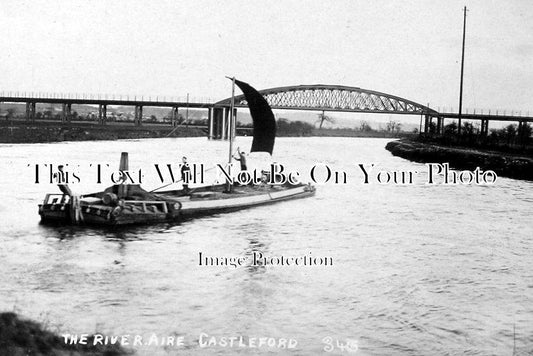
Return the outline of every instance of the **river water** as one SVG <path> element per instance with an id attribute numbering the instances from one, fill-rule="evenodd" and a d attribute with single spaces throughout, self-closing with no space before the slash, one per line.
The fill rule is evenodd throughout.
<path id="1" fill-rule="evenodd" d="M 110 170 L 117 167 L 121 150 L 130 152 L 130 166 L 145 169 L 145 188 L 161 186 L 152 164 L 179 163 L 183 154 L 192 162 L 219 163 L 227 159 L 227 143 L 197 138 L 184 138 L 18 145 L 0 145 L 2 199 L 0 205 L 0 311 L 14 310 L 26 317 L 46 323 L 51 330 L 69 334 L 98 333 L 152 337 L 182 336 L 184 344 L 164 347 L 158 343 L 133 347 L 140 355 L 193 354 L 237 354 L 288 353 L 286 349 L 265 346 L 254 348 L 215 345 L 200 347 L 206 335 L 220 337 L 243 336 L 245 345 L 260 337 L 295 339 L 297 344 L 292 354 L 321 354 L 333 347 L 331 354 L 388 355 L 509 355 L 533 351 L 533 183 L 499 177 L 494 185 L 425 185 L 427 166 L 395 157 L 383 148 L 388 140 L 359 138 L 277 138 L 274 158 L 304 175 L 317 163 L 327 164 L 334 171 L 345 171 L 347 184 L 320 184 L 314 197 L 171 224 L 115 229 L 79 227 L 55 227 L 40 224 L 37 208 L 45 193 L 59 190 L 47 182 L 45 164 L 79 166 L 81 182 L 71 188 L 84 194 L 102 188 L 95 180 L 94 164 L 110 164 Z M 258 267 L 198 266 L 198 253 L 223 257 L 249 256 L 255 250 L 269 256 L 315 256 L 332 257 L 333 266 L 274 266 Z M 375 171 L 416 171 L 413 184 L 378 184 L 372 174 L 367 185 L 359 164 L 375 164 Z M 249 147 L 251 139 L 238 137 L 236 146 Z M 39 185 L 35 183 L 35 163 L 42 168 Z M 349 341 L 352 348 L 343 351 L 338 347 Z"/>

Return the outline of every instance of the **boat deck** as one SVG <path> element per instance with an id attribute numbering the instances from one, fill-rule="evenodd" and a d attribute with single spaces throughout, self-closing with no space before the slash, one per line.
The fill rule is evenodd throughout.
<path id="1" fill-rule="evenodd" d="M 106 225 L 119 225 L 149 223 L 176 220 L 186 217 L 233 211 L 254 206 L 268 204 L 284 200 L 301 198 L 315 194 L 315 189 L 311 185 L 302 185 L 292 186 L 271 186 L 267 185 L 251 186 L 234 186 L 231 192 L 226 192 L 224 185 L 209 186 L 190 189 L 189 191 L 178 190 L 159 192 L 148 192 L 139 187 L 133 187 L 125 197 L 117 200 L 111 192 L 116 189 L 112 186 L 103 192 L 95 193 L 71 200 L 71 197 L 61 194 L 48 194 L 39 209 L 42 219 L 67 222 Z"/>
<path id="2" fill-rule="evenodd" d="M 282 186 L 241 186 L 233 187 L 231 192 L 225 192 L 225 186 L 221 186 L 217 186 L 194 188 L 187 193 L 182 190 L 169 191 L 157 193 L 154 193 L 162 199 L 168 201 L 185 202 L 193 200 L 214 200 L 233 199 L 242 196 L 249 196 L 260 195 L 277 192 L 286 189 Z"/>

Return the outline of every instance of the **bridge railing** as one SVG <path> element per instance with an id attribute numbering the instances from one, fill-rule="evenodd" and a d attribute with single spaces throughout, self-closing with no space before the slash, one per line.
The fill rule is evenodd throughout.
<path id="1" fill-rule="evenodd" d="M 530 114 L 533 114 L 533 111 L 525 110 L 518 110 L 500 109 L 470 108 L 466 108 L 462 110 L 462 114 L 466 115 L 470 114 L 474 114 L 496 116 L 505 116 L 510 117 L 508 116 L 525 117 L 531 117 Z M 458 111 L 452 107 L 438 107 L 437 111 L 441 113 L 457 113 Z"/>
<path id="2" fill-rule="evenodd" d="M 12 91 L 0 91 L 0 98 L 33 99 L 55 99 L 59 100 L 63 99 L 72 100 L 104 100 L 131 101 L 154 102 L 175 102 L 184 103 L 188 102 L 195 103 L 202 103 L 211 104 L 215 102 L 212 98 L 206 97 L 184 96 L 147 95 L 124 94 L 103 94 L 81 93 L 39 92 Z"/>

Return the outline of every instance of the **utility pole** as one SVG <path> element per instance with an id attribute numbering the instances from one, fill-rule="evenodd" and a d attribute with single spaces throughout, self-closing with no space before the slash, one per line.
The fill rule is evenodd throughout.
<path id="1" fill-rule="evenodd" d="M 186 124 L 188 124 L 189 112 L 189 93 L 187 93 L 187 98 L 186 113 Z"/>
<path id="2" fill-rule="evenodd" d="M 465 5 L 464 10 L 464 18 L 463 31 L 462 52 L 461 67 L 460 88 L 459 104 L 458 121 L 458 133 L 460 136 L 461 132 L 462 110 L 462 106 L 463 86 L 464 64 L 465 42 L 466 20 L 466 15 L 467 9 Z"/>

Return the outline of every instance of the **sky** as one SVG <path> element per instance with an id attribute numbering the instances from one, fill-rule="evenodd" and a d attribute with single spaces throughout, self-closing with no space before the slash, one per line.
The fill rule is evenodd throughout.
<path id="1" fill-rule="evenodd" d="M 224 76 L 235 76 L 258 89 L 301 84 L 338 84 L 385 92 L 437 108 L 457 111 L 458 105 L 463 15 L 463 6 L 468 6 L 463 108 L 513 110 L 533 113 L 533 1 L 454 1 L 371 1 L 337 0 L 281 1 L 117 0 L 21 1 L 3 0 L 0 9 L 0 43 L 2 50 L 0 65 L 0 91 L 83 93 L 181 97 L 223 99 L 231 95 L 231 83 Z"/>

